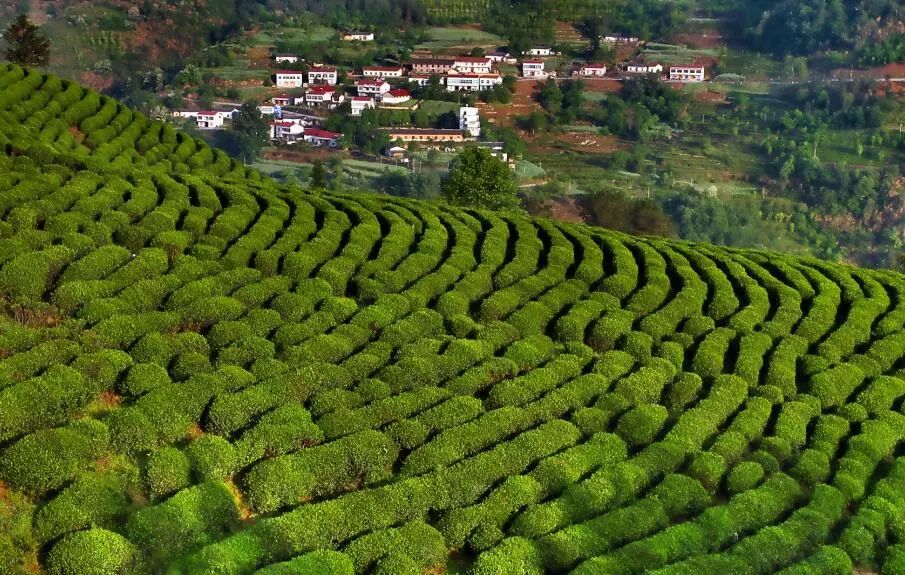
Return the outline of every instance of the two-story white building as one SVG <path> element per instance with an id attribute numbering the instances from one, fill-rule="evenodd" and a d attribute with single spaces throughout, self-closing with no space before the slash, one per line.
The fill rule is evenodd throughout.
<path id="1" fill-rule="evenodd" d="M 391 87 L 388 83 L 380 79 L 363 79 L 355 82 L 355 86 L 359 96 L 375 96 L 379 97 L 390 91 Z"/>
<path id="2" fill-rule="evenodd" d="M 607 69 L 606 65 L 601 63 L 590 63 L 583 66 L 579 69 L 579 76 L 586 77 L 602 77 L 606 75 Z"/>
<path id="3" fill-rule="evenodd" d="M 488 74 L 492 72 L 492 62 L 490 58 L 483 57 L 459 56 L 454 59 L 453 67 L 457 72 L 467 73 Z"/>
<path id="4" fill-rule="evenodd" d="M 366 96 L 354 96 L 350 98 L 351 114 L 353 116 L 361 116 L 364 110 L 368 109 L 372 109 L 376 107 L 375 101 L 372 97 Z"/>
<path id="5" fill-rule="evenodd" d="M 677 66 L 670 66 L 669 71 L 669 79 L 674 81 L 693 82 L 703 82 L 705 79 L 705 69 L 703 65 L 681 65 Z"/>
<path id="6" fill-rule="evenodd" d="M 271 131 L 271 139 L 287 142 L 293 142 L 299 140 L 304 132 L 304 127 L 299 123 L 284 121 L 270 123 Z"/>
<path id="7" fill-rule="evenodd" d="M 526 60 L 522 62 L 522 76 L 526 78 L 532 78 L 543 79 L 548 77 L 548 74 L 545 70 L 545 62 L 542 60 Z"/>
<path id="8" fill-rule="evenodd" d="M 308 80 L 309 84 L 320 85 L 335 85 L 338 80 L 338 73 L 336 68 L 331 66 L 315 65 L 308 70 Z"/>
<path id="9" fill-rule="evenodd" d="M 196 124 L 199 129 L 214 129 L 223 127 L 224 123 L 224 117 L 216 111 L 208 110 L 197 111 L 196 120 Z"/>
<path id="10" fill-rule="evenodd" d="M 325 107 L 329 109 L 335 108 L 336 106 L 344 101 L 344 95 L 337 91 L 336 87 L 325 85 L 311 87 L 305 94 L 305 104 L 314 107 Z"/>
<path id="11" fill-rule="evenodd" d="M 502 78 L 498 73 L 484 74 L 463 74 L 452 71 L 446 76 L 446 85 L 447 91 L 481 91 L 491 89 L 497 85 L 502 84 Z"/>
<path id="12" fill-rule="evenodd" d="M 404 71 L 402 67 L 394 66 L 367 66 L 362 69 L 362 76 L 366 78 L 377 78 L 381 79 L 388 78 L 402 78 L 404 75 Z"/>
<path id="13" fill-rule="evenodd" d="M 459 129 L 468 132 L 471 137 L 478 138 L 481 132 L 479 109 L 475 107 L 463 106 L 459 108 Z"/>
<path id="14" fill-rule="evenodd" d="M 304 86 L 304 73 L 301 71 L 279 70 L 274 73 L 275 79 L 275 85 L 280 88 L 296 88 Z"/>

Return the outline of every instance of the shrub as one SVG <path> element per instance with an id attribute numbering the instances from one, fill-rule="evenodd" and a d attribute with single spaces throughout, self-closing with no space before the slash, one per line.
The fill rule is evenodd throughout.
<path id="1" fill-rule="evenodd" d="M 667 408 L 656 404 L 644 404 L 636 407 L 627 412 L 620 418 L 615 431 L 631 446 L 636 448 L 653 442 L 661 430 L 668 416 Z"/>
<path id="2" fill-rule="evenodd" d="M 49 572 L 53 575 L 118 575 L 132 570 L 135 565 L 136 551 L 133 545 L 121 535 L 98 527 L 68 535 L 54 545 L 48 554 L 46 564 Z"/>
<path id="3" fill-rule="evenodd" d="M 539 551 L 531 540 L 520 537 L 511 537 L 504 540 L 500 545 L 482 553 L 478 557 L 472 569 L 473 575 L 541 575 L 545 572 Z"/>
<path id="4" fill-rule="evenodd" d="M 148 460 L 145 471 L 145 481 L 149 492 L 153 498 L 161 498 L 183 489 L 191 484 L 191 462 L 184 452 L 174 447 L 165 447 L 151 454 Z"/>
<path id="5" fill-rule="evenodd" d="M 276 563 L 255 571 L 257 575 L 355 575 L 355 569 L 351 559 L 346 554 L 329 550 L 318 550 L 306 554 L 286 562 Z"/>
<path id="6" fill-rule="evenodd" d="M 87 419 L 74 422 L 65 427 L 49 430 L 44 430 L 28 435 L 3 451 L 0 455 L 0 476 L 10 484 L 29 491 L 39 493 L 58 488 L 92 465 L 92 461 L 107 450 L 109 441 L 109 434 L 106 426 L 97 420 Z"/>
<path id="7" fill-rule="evenodd" d="M 94 526 L 114 528 L 117 523 L 126 512 L 128 503 L 125 492 L 123 477 L 89 473 L 79 478 L 35 513 L 33 533 L 39 542 L 48 542 L 65 534 Z"/>
<path id="8" fill-rule="evenodd" d="M 764 470 L 758 463 L 751 461 L 747 461 L 738 464 L 731 470 L 726 480 L 726 488 L 731 493 L 739 493 L 753 488 L 764 478 Z"/>
<path id="9" fill-rule="evenodd" d="M 236 471 L 237 458 L 234 446 L 221 436 L 206 434 L 193 441 L 187 448 L 187 455 L 192 467 L 201 482 L 220 480 L 225 480 Z"/>

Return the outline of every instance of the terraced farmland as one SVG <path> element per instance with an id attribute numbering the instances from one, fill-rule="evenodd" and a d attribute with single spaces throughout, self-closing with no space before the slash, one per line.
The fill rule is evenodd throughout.
<path id="1" fill-rule="evenodd" d="M 901 449 L 905 428 L 905 276 L 771 254 L 620 235 L 601 229 L 365 194 L 337 195 L 283 187 L 229 160 L 224 154 L 73 84 L 15 67 L 0 67 L 0 295 L 0 571 L 61 574 L 353 574 L 535 574 L 850 573 L 855 567 L 905 573 L 905 460 Z"/>

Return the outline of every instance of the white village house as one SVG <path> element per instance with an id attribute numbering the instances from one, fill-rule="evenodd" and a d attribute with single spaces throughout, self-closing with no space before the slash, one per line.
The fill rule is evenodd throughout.
<path id="1" fill-rule="evenodd" d="M 275 79 L 275 85 L 280 88 L 296 88 L 304 86 L 304 75 L 302 71 L 279 70 L 274 73 Z"/>
<path id="2" fill-rule="evenodd" d="M 605 44 L 625 44 L 629 45 L 634 44 L 638 44 L 641 40 L 637 37 L 615 34 L 608 34 L 601 37 Z"/>
<path id="3" fill-rule="evenodd" d="M 390 91 L 391 87 L 388 83 L 382 80 L 377 80 L 366 79 L 356 81 L 355 84 L 356 89 L 359 96 L 381 96 Z"/>
<path id="4" fill-rule="evenodd" d="M 542 57 L 546 57 L 554 55 L 552 48 L 543 46 L 539 46 L 528 49 L 525 54 L 529 56 Z"/>
<path id="5" fill-rule="evenodd" d="M 492 72 L 492 60 L 487 57 L 458 56 L 454 59 L 453 68 L 459 72 L 466 73 L 488 74 Z"/>
<path id="6" fill-rule="evenodd" d="M 286 94 L 279 94 L 281 95 L 274 96 L 270 99 L 271 103 L 275 106 L 286 106 L 290 105 L 294 102 L 294 98 Z"/>
<path id="7" fill-rule="evenodd" d="M 322 84 L 331 85 L 335 85 L 338 80 L 337 68 L 331 66 L 315 65 L 308 70 L 308 83 L 318 85 Z"/>
<path id="8" fill-rule="evenodd" d="M 303 139 L 311 145 L 321 147 L 330 147 L 335 148 L 339 146 L 339 140 L 342 136 L 342 134 L 316 128 L 312 128 L 310 129 L 306 129 L 303 135 Z"/>
<path id="9" fill-rule="evenodd" d="M 463 106 L 459 108 L 459 129 L 468 132 L 470 136 L 476 138 L 480 136 L 481 129 L 479 109 L 475 107 Z"/>
<path id="10" fill-rule="evenodd" d="M 305 104 L 314 107 L 326 107 L 330 109 L 334 108 L 344 101 L 344 95 L 337 91 L 336 87 L 326 85 L 312 86 L 305 94 Z"/>
<path id="11" fill-rule="evenodd" d="M 491 62 L 496 63 L 517 64 L 517 59 L 512 56 L 508 52 L 496 51 L 486 53 L 487 58 L 489 58 Z"/>
<path id="12" fill-rule="evenodd" d="M 670 66 L 669 71 L 669 79 L 674 81 L 697 82 L 703 82 L 705 79 L 705 69 L 703 65 L 681 65 L 677 66 Z"/>
<path id="13" fill-rule="evenodd" d="M 271 131 L 271 139 L 289 142 L 293 142 L 299 140 L 304 132 L 304 128 L 301 124 L 287 121 L 282 121 L 278 122 L 270 123 Z"/>
<path id="14" fill-rule="evenodd" d="M 300 60 L 299 56 L 292 54 L 277 54 L 273 57 L 276 63 L 296 63 Z"/>
<path id="15" fill-rule="evenodd" d="M 401 104 L 411 100 L 411 95 L 409 91 L 404 89 L 392 89 L 381 96 L 381 103 L 390 105 L 397 104 Z"/>
<path id="16" fill-rule="evenodd" d="M 522 76 L 526 78 L 538 78 L 542 79 L 547 77 L 548 75 L 544 68 L 545 68 L 545 64 L 543 60 L 526 60 L 522 62 Z"/>
<path id="17" fill-rule="evenodd" d="M 486 74 L 463 74 L 450 71 L 446 78 L 446 85 L 447 91 L 481 91 L 490 89 L 497 85 L 502 84 L 502 78 L 498 73 Z"/>
<path id="18" fill-rule="evenodd" d="M 579 69 L 579 75 L 585 77 L 602 77 L 606 75 L 607 69 L 606 65 L 601 63 L 590 63 L 583 66 Z"/>
<path id="19" fill-rule="evenodd" d="M 631 74 L 659 74 L 663 72 L 663 68 L 662 64 L 656 63 L 648 63 L 637 61 L 633 61 L 625 64 L 625 72 Z"/>
<path id="20" fill-rule="evenodd" d="M 352 116 L 361 116 L 362 112 L 367 109 L 372 109 L 376 107 L 375 101 L 373 98 L 366 96 L 354 96 L 350 99 L 351 113 Z"/>
<path id="21" fill-rule="evenodd" d="M 389 78 L 402 78 L 404 74 L 404 68 L 397 66 L 367 66 L 362 69 L 362 76 L 366 78 L 376 78 L 380 79 Z"/>
<path id="22" fill-rule="evenodd" d="M 342 34 L 342 40 L 347 41 L 354 41 L 369 42 L 374 41 L 375 37 L 374 33 L 372 32 L 353 31 Z"/>
<path id="23" fill-rule="evenodd" d="M 214 129 L 223 127 L 224 123 L 224 118 L 218 112 L 209 110 L 203 110 L 198 112 L 197 111 L 196 119 L 197 127 L 201 129 Z"/>

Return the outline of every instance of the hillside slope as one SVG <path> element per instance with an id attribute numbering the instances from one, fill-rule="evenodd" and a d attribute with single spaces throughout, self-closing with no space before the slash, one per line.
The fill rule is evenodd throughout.
<path id="1" fill-rule="evenodd" d="M 283 188 L 231 161 L 225 155 L 98 95 L 51 76 L 10 66 L 0 68 L 0 295 L 0 571 L 63 574 L 506 573 L 847 573 L 854 565 L 903 573 L 905 381 L 905 276 L 777 255 L 622 235 L 583 226 L 370 195 L 338 195 Z"/>

